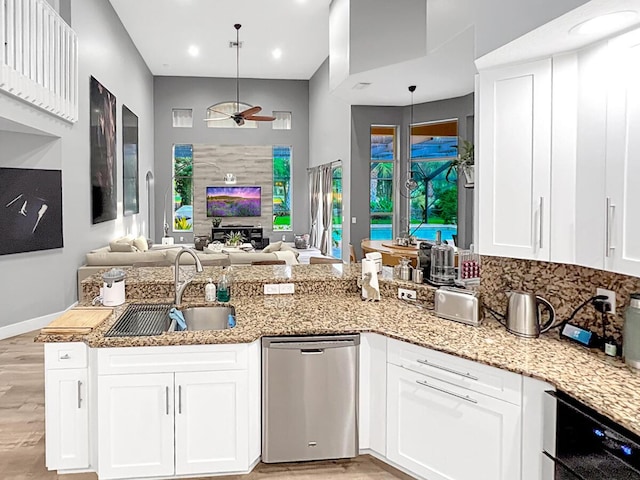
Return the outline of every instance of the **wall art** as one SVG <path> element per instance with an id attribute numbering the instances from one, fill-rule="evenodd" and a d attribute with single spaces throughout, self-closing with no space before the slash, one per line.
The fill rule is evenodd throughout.
<path id="1" fill-rule="evenodd" d="M 18 168 L 0 168 L 0 224 L 2 228 L 2 242 L 0 242 L 0 255 L 59 248 L 63 247 L 62 198 L 62 176 L 60 170 L 23 169 Z"/>
<path id="2" fill-rule="evenodd" d="M 138 118 L 127 106 L 123 105 L 122 109 L 123 141 L 123 207 L 125 216 L 131 215 L 139 213 L 139 183 L 138 179 L 139 175 L 138 160 Z"/>
<path id="3" fill-rule="evenodd" d="M 92 223 L 95 224 L 115 219 L 117 215 L 116 140 L 116 97 L 92 76 L 90 82 L 90 141 L 91 163 L 91 187 Z"/>

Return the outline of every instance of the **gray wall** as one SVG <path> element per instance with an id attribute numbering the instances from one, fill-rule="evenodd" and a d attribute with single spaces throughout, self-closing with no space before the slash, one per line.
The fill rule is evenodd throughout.
<path id="1" fill-rule="evenodd" d="M 42 134 L 1 133 L 0 138 L 0 166 L 61 169 L 63 185 L 63 217 L 64 249 L 0 256 L 0 288 L 3 311 L 0 317 L 0 327 L 58 312 L 72 305 L 76 299 L 76 273 L 87 251 L 107 244 L 110 239 L 127 232 L 143 232 L 147 225 L 144 221 L 147 205 L 143 184 L 140 192 L 141 214 L 123 218 L 121 213 L 122 191 L 122 142 L 121 107 L 124 102 L 139 117 L 140 165 L 140 177 L 153 166 L 153 136 L 152 77 L 108 1 L 102 0 L 72 0 L 72 27 L 79 36 L 79 121 L 72 125 L 0 92 L 0 117 L 28 127 L 27 131 L 38 132 Z M 117 220 L 91 226 L 90 195 L 89 138 L 89 78 L 92 74 L 117 97 L 117 156 L 119 216 Z"/>
<path id="2" fill-rule="evenodd" d="M 369 237 L 369 193 L 370 129 L 371 125 L 399 125 L 399 153 L 400 165 L 395 167 L 399 171 L 396 178 L 394 203 L 399 207 L 398 214 L 394 216 L 394 228 L 396 233 L 402 221 L 406 222 L 407 212 L 407 200 L 398 194 L 400 184 L 407 178 L 406 161 L 408 154 L 408 126 L 410 122 L 410 106 L 398 107 L 353 106 L 351 110 L 352 119 L 351 138 L 351 215 L 357 217 L 357 224 L 351 224 L 351 240 L 359 255 L 362 255 L 359 246 L 361 239 Z M 473 140 L 473 93 L 462 97 L 414 105 L 413 123 L 458 118 L 459 137 Z M 466 247 L 472 242 L 473 226 L 473 190 L 464 188 L 460 183 L 459 188 L 459 245 Z"/>
<path id="3" fill-rule="evenodd" d="M 349 199 L 351 195 L 351 147 L 350 143 L 351 133 L 351 108 L 349 104 L 329 92 L 329 60 L 327 59 L 314 74 L 309 83 L 309 144 L 310 148 L 309 161 L 309 168 L 330 162 L 341 160 L 343 168 L 343 244 L 345 248 L 350 242 L 350 230 L 351 208 Z M 348 247 L 343 249 L 343 259 L 349 259 Z M 310 228 L 308 219 L 304 232 L 308 232 Z"/>
<path id="4" fill-rule="evenodd" d="M 218 78 L 170 77 L 154 77 L 155 128 L 155 188 L 156 192 L 155 213 L 155 239 L 159 240 L 162 235 L 164 200 L 170 184 L 172 169 L 172 145 L 177 144 L 237 145 L 257 146 L 262 145 L 292 145 L 292 214 L 293 232 L 286 232 L 287 240 L 292 241 L 294 232 L 308 231 L 308 203 L 306 170 L 309 160 L 309 82 L 297 80 L 278 80 L 240 79 L 240 102 L 261 106 L 264 114 L 269 115 L 273 111 L 292 111 L 292 130 L 272 130 L 270 122 L 260 123 L 257 129 L 235 128 L 208 128 L 203 120 L 206 116 L 206 109 L 215 103 L 235 100 L 235 79 Z M 172 123 L 172 108 L 193 108 L 193 128 L 173 128 Z M 178 243 L 183 236 L 185 242 L 191 242 L 194 235 L 183 233 L 170 233 Z M 272 239 L 280 239 L 283 233 L 272 234 Z"/>

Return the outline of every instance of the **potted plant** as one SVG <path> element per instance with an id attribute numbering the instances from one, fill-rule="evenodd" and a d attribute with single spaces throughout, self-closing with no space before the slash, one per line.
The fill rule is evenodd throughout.
<path id="1" fill-rule="evenodd" d="M 244 241 L 245 239 L 244 237 L 240 231 L 235 232 L 231 230 L 231 232 L 225 235 L 225 244 L 228 246 L 233 247 L 237 247 L 241 245 Z"/>
<path id="2" fill-rule="evenodd" d="M 458 147 L 459 154 L 450 164 L 445 177 L 448 182 L 452 170 L 455 170 L 459 177 L 463 173 L 466 180 L 465 187 L 474 187 L 474 145 L 467 140 L 462 140 Z"/>

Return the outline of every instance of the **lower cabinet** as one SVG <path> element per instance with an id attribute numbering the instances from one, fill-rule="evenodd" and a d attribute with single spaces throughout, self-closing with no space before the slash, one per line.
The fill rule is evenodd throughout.
<path id="1" fill-rule="evenodd" d="M 388 364 L 387 377 L 387 458 L 396 464 L 424 478 L 431 480 L 512 480 L 520 478 L 521 452 L 521 407 L 516 405 L 417 373 L 392 364 Z"/>
<path id="2" fill-rule="evenodd" d="M 46 433 L 46 462 L 49 470 L 68 470 L 85 469 L 89 467 L 89 407 L 86 368 L 73 368 L 71 369 L 47 369 L 45 376 L 45 385 L 46 399 L 45 403 Z"/>
<path id="3" fill-rule="evenodd" d="M 98 472 L 101 479 L 134 478 L 239 471 L 248 469 L 248 419 L 247 370 L 224 371 L 160 373 L 100 376 L 98 382 L 99 410 L 99 461 Z"/>

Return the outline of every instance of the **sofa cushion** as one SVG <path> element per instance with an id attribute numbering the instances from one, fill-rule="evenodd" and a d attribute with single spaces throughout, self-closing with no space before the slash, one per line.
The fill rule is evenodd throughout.
<path id="1" fill-rule="evenodd" d="M 121 237 L 111 241 L 109 244 L 110 252 L 134 252 L 138 250 L 134 245 L 134 238 L 127 236 L 125 237 Z"/>
<path id="2" fill-rule="evenodd" d="M 166 258 L 165 251 L 158 251 L 152 250 L 145 252 L 114 252 L 110 251 L 110 247 L 105 247 L 86 254 L 86 265 L 97 266 L 131 266 L 135 263 L 144 262 L 163 262 Z"/>
<path id="3" fill-rule="evenodd" d="M 286 250 L 282 251 L 273 252 L 277 257 L 277 258 L 281 260 L 285 260 L 286 264 L 289 265 L 295 265 L 299 264 L 299 263 L 294 252 Z"/>
<path id="4" fill-rule="evenodd" d="M 139 236 L 133 240 L 133 245 L 137 250 L 141 252 L 145 252 L 149 250 L 149 248 L 147 240 L 144 236 Z"/>
<path id="5" fill-rule="evenodd" d="M 289 251 L 293 253 L 297 259 L 300 253 L 294 248 L 281 241 L 276 241 L 278 242 L 271 243 L 261 251 L 264 253 L 271 253 L 279 251 Z"/>
<path id="6" fill-rule="evenodd" d="M 198 258 L 202 261 L 210 262 L 216 260 L 224 260 L 228 259 L 227 254 L 203 252 L 197 251 L 196 254 Z M 169 262 L 174 263 L 177 255 L 182 248 L 173 248 L 171 249 L 165 250 L 166 254 L 166 258 Z M 194 265 L 195 261 L 191 255 L 186 254 L 181 256 L 180 261 L 180 265 Z"/>
<path id="7" fill-rule="evenodd" d="M 253 261 L 274 260 L 278 260 L 277 256 L 273 253 L 246 252 L 230 252 L 228 255 L 232 265 L 250 265 Z"/>

